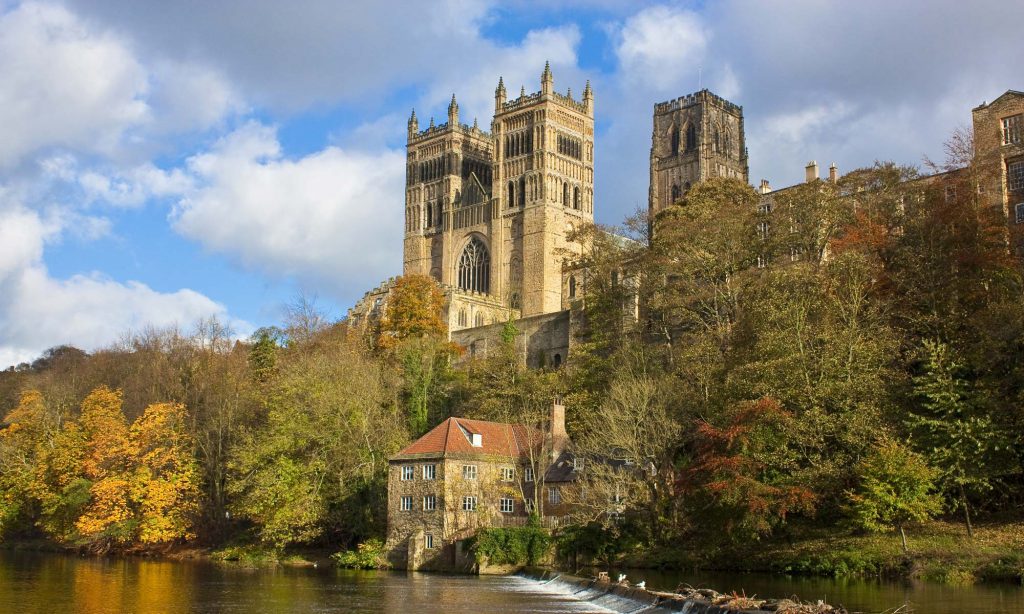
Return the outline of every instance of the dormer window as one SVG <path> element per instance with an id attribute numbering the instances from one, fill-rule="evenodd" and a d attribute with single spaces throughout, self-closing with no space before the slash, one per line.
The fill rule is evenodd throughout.
<path id="1" fill-rule="evenodd" d="M 461 431 L 466 438 L 473 447 L 482 447 L 482 434 L 476 433 L 470 431 L 460 423 L 457 423 Z"/>

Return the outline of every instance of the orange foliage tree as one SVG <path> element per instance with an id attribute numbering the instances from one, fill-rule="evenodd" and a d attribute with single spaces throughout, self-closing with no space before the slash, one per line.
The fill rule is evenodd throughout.
<path id="1" fill-rule="evenodd" d="M 433 278 L 423 275 L 405 275 L 397 279 L 393 286 L 382 318 L 379 323 L 376 342 L 379 348 L 392 348 L 403 340 L 409 338 L 424 337 L 443 338 L 447 336 L 447 326 L 442 317 L 444 306 L 444 294 Z"/>
<path id="2" fill-rule="evenodd" d="M 794 484 L 787 470 L 792 463 L 786 452 L 787 432 L 791 430 L 792 417 L 775 399 L 763 398 L 738 404 L 730 413 L 724 426 L 716 426 L 705 420 L 699 420 L 696 425 L 695 458 L 690 468 L 682 474 L 683 488 L 718 519 L 722 522 L 727 533 L 734 537 L 757 537 L 768 533 L 791 512 L 813 513 L 816 496 L 809 489 Z"/>

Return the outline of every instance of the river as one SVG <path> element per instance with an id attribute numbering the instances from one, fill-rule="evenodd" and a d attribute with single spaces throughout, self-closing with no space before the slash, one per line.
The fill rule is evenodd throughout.
<path id="1" fill-rule="evenodd" d="M 532 581 L 515 577 L 472 577 L 417 573 L 344 571 L 331 568 L 264 567 L 253 568 L 217 563 L 88 558 L 53 554 L 0 552 L 0 612 L 53 614 L 158 613 L 237 613 L 332 612 L 379 613 L 416 612 L 475 613 L 608 612 Z M 747 594 L 781 597 L 795 593 L 806 599 L 819 598 L 845 605 L 852 610 L 879 612 L 911 603 L 915 612 L 937 614 L 968 612 L 975 614 L 1001 614 L 1024 611 L 1024 588 L 1009 585 L 956 588 L 938 585 L 814 579 L 799 579 L 737 574 L 688 575 L 635 571 L 629 572 L 634 580 L 647 579 L 649 587 L 672 588 L 681 581 L 722 590 L 745 590 Z"/>

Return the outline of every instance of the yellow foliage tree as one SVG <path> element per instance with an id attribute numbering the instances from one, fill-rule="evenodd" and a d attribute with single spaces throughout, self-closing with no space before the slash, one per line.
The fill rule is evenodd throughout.
<path id="1" fill-rule="evenodd" d="M 130 478 L 135 452 L 122 409 L 122 393 L 102 385 L 89 394 L 83 402 L 79 421 L 85 438 L 85 448 L 81 465 L 83 477 L 91 481 L 91 500 L 83 515 L 78 518 L 76 527 L 83 537 L 102 547 L 110 542 L 123 544 L 131 541 L 133 524 L 129 496 L 131 483 Z"/>
<path id="2" fill-rule="evenodd" d="M 406 338 L 431 337 L 444 339 L 447 335 L 447 327 L 442 317 L 445 296 L 434 279 L 424 275 L 407 275 L 398 278 L 393 286 L 382 318 L 379 323 L 376 342 L 378 347 L 390 349 Z"/>
<path id="3" fill-rule="evenodd" d="M 200 471 L 193 452 L 194 443 L 186 428 L 186 413 L 184 405 L 173 403 L 159 403 L 148 406 L 143 415 L 133 423 L 130 434 L 137 453 L 132 489 L 132 500 L 137 504 L 138 540 L 144 544 L 155 544 L 193 538 L 192 523 L 199 508 L 200 488 Z"/>

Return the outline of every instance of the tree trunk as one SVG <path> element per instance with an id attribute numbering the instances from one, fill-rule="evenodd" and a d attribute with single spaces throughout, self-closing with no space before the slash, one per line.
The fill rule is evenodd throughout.
<path id="1" fill-rule="evenodd" d="M 970 517 L 968 501 L 963 487 L 964 486 L 960 485 L 961 501 L 964 511 L 965 521 L 969 538 L 973 539 L 973 529 Z"/>
<path id="2" fill-rule="evenodd" d="M 901 523 L 899 526 L 902 542 L 902 546 L 905 554 L 909 553 L 907 541 L 903 525 Z"/>

